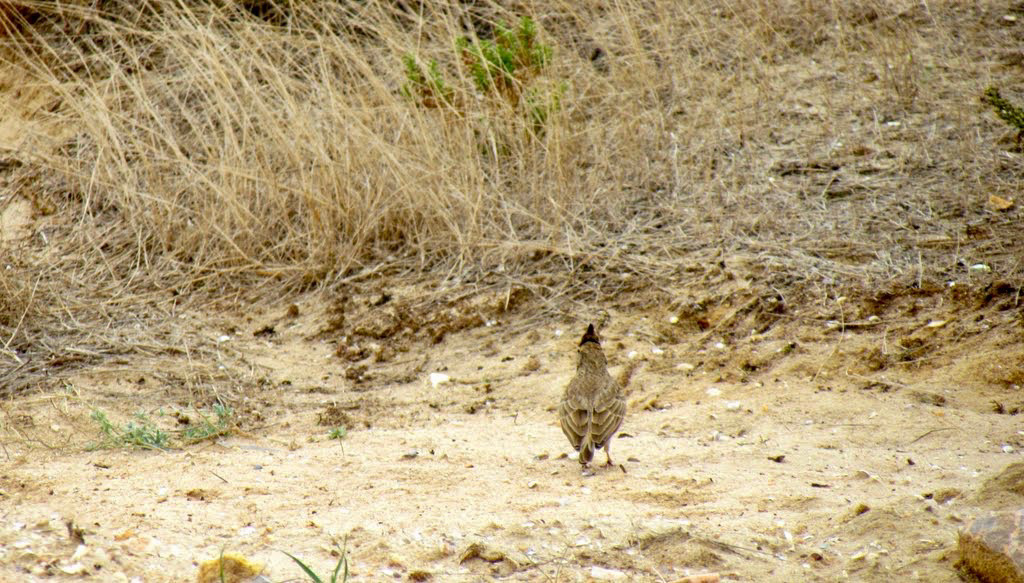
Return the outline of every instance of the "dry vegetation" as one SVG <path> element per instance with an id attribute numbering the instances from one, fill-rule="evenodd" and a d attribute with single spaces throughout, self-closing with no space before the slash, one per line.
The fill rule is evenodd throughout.
<path id="1" fill-rule="evenodd" d="M 521 287 L 541 298 L 608 300 L 624 290 L 670 290 L 696 282 L 721 259 L 741 266 L 783 296 L 794 285 L 812 288 L 816 298 L 837 297 L 850 287 L 939 286 L 980 276 L 1018 283 L 1023 270 L 1014 224 L 1018 211 L 996 213 L 985 204 L 991 194 L 1012 198 L 1021 188 L 1020 164 L 1006 151 L 1009 132 L 978 100 L 985 87 L 995 83 L 1014 96 L 1020 70 L 1019 31 L 1012 8 L 995 2 L 935 6 L 918 2 L 819 3 L 809 2 L 621 2 L 607 5 L 566 2 L 369 3 L 272 1 L 176 3 L 150 2 L 17 2 L 4 10 L 6 93 L 32 105 L 5 157 L 7 196 L 27 197 L 45 220 L 43 235 L 3 245 L 0 310 L 5 366 L 94 362 L 119 352 L 168 350 L 160 320 L 213 298 L 255 299 L 386 276 L 477 288 Z M 487 38 L 499 22 L 512 22 L 531 15 L 555 53 L 540 82 L 567 88 L 539 135 L 510 101 L 476 93 L 452 44 L 459 35 Z M 402 96 L 404 55 L 437 62 L 459 98 L 438 108 Z M 992 272 L 970 271 L 981 262 Z"/>

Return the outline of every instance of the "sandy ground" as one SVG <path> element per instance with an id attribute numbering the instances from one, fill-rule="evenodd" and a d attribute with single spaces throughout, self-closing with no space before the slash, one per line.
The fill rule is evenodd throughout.
<path id="1" fill-rule="evenodd" d="M 1009 413 L 1024 402 L 1017 384 L 1020 308 L 1006 310 L 1008 297 L 964 309 L 945 291 L 862 303 L 845 324 L 795 313 L 762 334 L 740 334 L 747 321 L 723 305 L 704 332 L 690 317 L 658 308 L 611 309 L 603 340 L 614 372 L 628 378 L 629 414 L 612 450 L 616 466 L 583 476 L 557 424 L 554 408 L 574 368 L 575 344 L 586 320 L 513 326 L 499 319 L 449 334 L 437 344 L 386 339 L 365 344 L 376 355 L 361 359 L 354 337 L 324 326 L 333 308 L 310 299 L 293 319 L 282 309 L 246 319 L 231 334 L 209 333 L 252 372 L 218 395 L 235 408 L 237 428 L 228 436 L 162 452 L 122 448 L 88 451 L 100 433 L 88 414 L 97 407 L 119 423 L 144 410 L 156 424 L 174 430 L 174 410 L 195 416 L 199 392 L 159 380 L 154 363 L 128 362 L 81 374 L 59 392 L 30 395 L 4 404 L 3 462 L 0 466 L 0 577 L 4 580 L 193 581 L 199 564 L 227 550 L 263 563 L 272 581 L 303 580 L 285 550 L 326 574 L 337 560 L 336 544 L 347 546 L 352 580 L 672 581 L 690 574 L 713 572 L 728 581 L 955 581 L 957 531 L 982 510 L 1015 502 L 1000 494 L 978 494 L 985 481 L 1020 459 L 1024 438 L 1019 417 Z M 337 424 L 349 430 L 341 441 L 327 436 Z M 442 373 L 451 379 L 434 387 L 429 374 Z"/>

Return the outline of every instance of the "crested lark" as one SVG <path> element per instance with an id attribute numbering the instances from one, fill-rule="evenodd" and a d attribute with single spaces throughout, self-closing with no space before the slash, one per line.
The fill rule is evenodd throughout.
<path id="1" fill-rule="evenodd" d="M 579 453 L 579 461 L 585 468 L 592 459 L 596 449 L 604 448 L 607 456 L 606 465 L 613 465 L 610 456 L 610 441 L 621 426 L 626 412 L 626 406 L 619 384 L 608 373 L 607 362 L 594 327 L 591 323 L 579 344 L 576 374 L 567 387 L 559 408 L 559 416 L 562 429 L 572 445 Z"/>

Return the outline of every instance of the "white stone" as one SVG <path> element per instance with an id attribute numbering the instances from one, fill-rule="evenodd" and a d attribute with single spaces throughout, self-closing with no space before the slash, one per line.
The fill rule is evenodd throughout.
<path id="1" fill-rule="evenodd" d="M 609 581 L 614 580 L 622 580 L 626 579 L 626 575 L 624 572 L 617 570 L 604 568 L 596 565 L 591 567 L 590 575 L 592 579 Z"/>

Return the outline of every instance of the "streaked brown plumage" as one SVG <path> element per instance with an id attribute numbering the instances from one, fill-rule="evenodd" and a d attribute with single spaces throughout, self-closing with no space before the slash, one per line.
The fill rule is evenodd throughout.
<path id="1" fill-rule="evenodd" d="M 592 460 L 595 450 L 604 447 L 607 458 L 606 465 L 611 465 L 610 450 L 611 440 L 622 424 L 626 410 L 626 405 L 618 382 L 609 375 L 607 368 L 607 362 L 592 323 L 582 337 L 578 351 L 577 373 L 567 386 L 559 408 L 559 416 L 562 429 L 572 445 L 579 453 L 579 462 L 585 466 Z"/>

